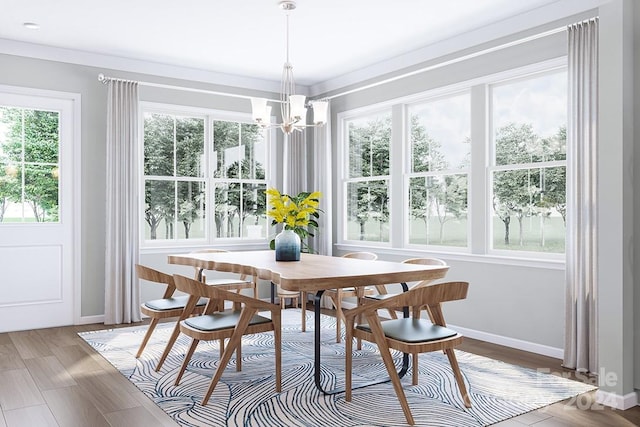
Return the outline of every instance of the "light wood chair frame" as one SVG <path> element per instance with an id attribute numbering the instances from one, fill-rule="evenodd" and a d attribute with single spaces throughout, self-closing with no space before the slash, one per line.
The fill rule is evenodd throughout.
<path id="1" fill-rule="evenodd" d="M 387 291 L 384 285 L 376 285 L 375 289 L 370 287 L 341 288 L 337 289 L 330 289 L 325 291 L 324 295 L 329 297 L 333 304 L 336 312 L 336 342 L 341 343 L 342 322 L 345 320 L 342 307 L 342 299 L 350 297 L 356 297 L 358 302 L 365 296 L 370 295 L 374 295 L 376 291 L 380 293 Z M 371 252 L 362 251 L 360 252 L 352 252 L 342 255 L 342 257 L 375 261 L 378 257 L 376 254 Z"/>
<path id="2" fill-rule="evenodd" d="M 234 308 L 225 311 L 237 311 L 236 307 L 240 306 L 240 315 L 237 323 L 234 328 L 228 328 L 209 331 L 205 331 L 191 327 L 184 320 L 180 322 L 180 331 L 193 339 L 187 352 L 175 382 L 178 385 L 199 342 L 204 341 L 229 339 L 212 380 L 202 402 L 203 407 L 207 404 L 229 361 L 234 351 L 236 351 L 236 370 L 241 371 L 241 341 L 243 335 L 272 331 L 274 335 L 275 359 L 275 392 L 281 392 L 281 308 L 277 305 L 237 293 L 232 292 L 213 286 L 209 286 L 199 281 L 179 275 L 174 275 L 174 281 L 177 288 L 181 291 L 198 298 L 202 297 L 209 298 L 209 303 L 201 315 L 208 315 L 214 312 L 218 303 L 226 300 L 234 303 Z M 258 324 L 250 324 L 251 319 L 259 311 L 270 311 L 272 321 Z"/>
<path id="3" fill-rule="evenodd" d="M 298 300 L 300 301 L 301 313 L 301 331 L 306 332 L 306 292 L 302 291 L 299 292 L 295 291 L 289 291 L 282 289 L 278 284 L 276 294 L 279 299 L 281 308 L 284 309 L 285 307 L 285 299 L 292 299 L 292 305 L 295 300 L 296 308 L 298 304 Z"/>
<path id="4" fill-rule="evenodd" d="M 187 306 L 178 314 L 179 318 L 173 331 L 168 341 L 164 351 L 156 366 L 156 372 L 159 372 L 167 358 L 180 333 L 179 322 L 195 314 L 201 314 L 204 310 L 204 306 L 200 307 L 197 306 L 198 298 L 189 299 Z M 252 277 L 251 281 L 247 281 L 247 275 L 243 274 L 236 278 L 229 277 L 210 281 L 208 284 L 224 290 L 235 291 L 239 293 L 244 289 L 253 289 L 254 298 L 257 298 L 257 277 Z M 212 248 L 208 248 L 194 251 L 191 253 L 223 253 L 228 252 L 227 250 Z M 200 281 L 206 281 L 204 274 L 205 269 L 194 267 L 195 271 L 194 279 Z M 220 340 L 220 356 L 224 351 L 224 340 Z M 214 305 L 209 310 L 224 310 L 223 306 L 217 307 Z M 173 284 L 173 277 L 170 276 L 172 280 Z"/>
<path id="5" fill-rule="evenodd" d="M 408 264 L 423 265 L 428 265 L 447 266 L 446 262 L 438 258 L 428 257 L 424 257 L 422 258 L 409 258 L 401 262 Z M 435 281 L 431 279 L 429 280 L 423 280 L 416 283 L 409 288 L 412 289 L 430 285 Z M 387 309 L 392 319 L 397 319 L 396 309 L 397 311 L 401 307 L 397 307 L 394 309 L 390 308 Z M 382 292 L 379 292 L 379 295 L 389 295 L 385 285 L 376 287 L 380 291 L 382 287 Z M 428 315 L 430 320 L 432 317 L 429 308 L 425 306 L 424 308 Z M 376 299 L 378 295 L 367 295 L 372 299 Z"/>
<path id="6" fill-rule="evenodd" d="M 180 308 L 164 310 L 158 310 L 147 306 L 146 303 L 142 303 L 140 308 L 142 313 L 151 318 L 150 323 L 135 357 L 139 358 L 142 354 L 152 334 L 161 319 L 178 318 L 173 331 L 172 336 L 178 337 L 179 331 L 179 322 L 191 314 L 200 314 L 205 310 L 205 305 L 197 305 L 198 299 L 189 298 L 186 305 Z M 168 299 L 173 297 L 176 291 L 173 276 L 136 263 L 136 272 L 138 280 L 144 280 L 154 284 L 167 286 L 161 299 Z M 175 338 L 166 345 L 170 350 Z M 160 363 L 156 370 L 159 370 Z"/>
<path id="7" fill-rule="evenodd" d="M 347 333 L 345 347 L 346 356 L 345 371 L 345 400 L 350 402 L 352 398 L 353 339 L 358 338 L 371 342 L 377 345 L 407 421 L 411 425 L 415 424 L 398 374 L 389 349 L 394 349 L 412 355 L 413 384 L 417 385 L 418 359 L 418 354 L 435 351 L 444 351 L 448 358 L 457 384 L 463 399 L 465 407 L 471 407 L 471 401 L 455 355 L 454 348 L 462 342 L 463 336 L 458 333 L 451 337 L 425 342 L 407 342 L 394 339 L 385 335 L 377 311 L 391 307 L 412 306 L 412 316 L 415 318 L 420 316 L 421 307 L 425 306 L 429 307 L 433 323 L 440 326 L 446 327 L 441 305 L 444 302 L 464 299 L 467 295 L 469 282 L 449 282 L 422 287 L 412 288 L 404 293 L 382 300 L 368 300 L 358 307 L 345 311 Z M 356 327 L 356 319 L 361 315 L 365 317 L 371 332 Z M 428 322 L 427 318 L 420 321 Z"/>
<path id="8" fill-rule="evenodd" d="M 249 281 L 246 274 L 242 274 L 236 279 L 229 277 L 227 277 L 220 279 L 214 279 L 208 282 L 208 284 L 224 290 L 235 290 L 238 294 L 244 289 L 252 289 L 254 298 L 258 298 L 257 279 L 254 275 Z M 205 270 L 201 268 L 195 267 L 195 272 L 194 279 L 200 281 L 207 282 L 204 274 Z M 224 253 L 229 252 L 226 250 L 214 248 L 207 249 L 192 251 L 192 253 Z M 221 307 L 218 309 L 222 310 L 225 308 Z"/>

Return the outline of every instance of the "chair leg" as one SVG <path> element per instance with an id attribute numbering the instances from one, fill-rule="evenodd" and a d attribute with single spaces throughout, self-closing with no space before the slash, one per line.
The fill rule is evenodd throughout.
<path id="1" fill-rule="evenodd" d="M 241 345 L 239 345 L 236 350 L 235 352 L 236 354 L 236 371 L 239 372 L 241 371 L 242 367 L 242 362 Z"/>
<path id="2" fill-rule="evenodd" d="M 301 291 L 300 293 L 301 305 L 301 328 L 302 332 L 306 332 L 306 307 L 307 295 L 305 291 Z"/>
<path id="3" fill-rule="evenodd" d="M 175 325 L 171 335 L 165 347 L 165 349 L 155 369 L 156 372 L 159 372 L 163 365 L 180 333 L 180 321 L 179 318 Z"/>
<path id="4" fill-rule="evenodd" d="M 469 394 L 464 383 L 464 379 L 463 378 L 453 349 L 446 349 L 445 352 L 447 355 L 453 371 L 455 378 L 464 401 L 465 407 L 469 408 L 472 406 Z"/>
<path id="5" fill-rule="evenodd" d="M 354 327 L 352 319 L 350 318 L 345 325 L 347 333 L 345 341 L 345 353 L 346 357 L 345 362 L 345 400 L 350 403 L 352 399 L 352 358 L 353 356 L 352 351 L 353 351 L 352 347 L 353 341 L 352 332 Z"/>
<path id="6" fill-rule="evenodd" d="M 195 339 L 193 339 L 190 347 L 185 357 L 181 367 L 174 384 L 176 386 L 178 386 L 181 379 L 195 350 L 196 349 L 199 342 L 199 340 Z"/>
<path id="7" fill-rule="evenodd" d="M 276 374 L 275 381 L 275 392 L 281 392 L 282 374 L 281 368 L 282 364 L 281 327 L 281 313 L 279 312 L 272 311 L 272 322 L 274 323 L 274 327 L 275 355 L 275 370 Z"/>
<path id="8" fill-rule="evenodd" d="M 334 305 L 336 308 L 336 343 L 341 343 L 341 323 L 343 319 L 343 315 L 341 307 L 342 292 L 338 289 L 336 292 L 336 296 L 334 301 Z"/>
<path id="9" fill-rule="evenodd" d="M 412 356 L 412 385 L 418 385 L 418 359 L 419 353 L 413 353 Z"/>
<path id="10" fill-rule="evenodd" d="M 220 359 L 218 366 L 202 402 L 202 406 L 206 406 L 206 405 L 222 375 L 231 357 L 233 352 L 240 349 L 242 337 L 247 328 L 250 320 L 257 311 L 256 309 L 250 310 L 246 308 L 242 313 L 232 336 L 231 337 L 223 355 Z"/>
<path id="11" fill-rule="evenodd" d="M 371 328 L 382 357 L 389 376 L 390 378 L 408 424 L 414 425 L 415 423 L 410 409 L 399 377 L 383 332 L 378 318 L 374 316 L 367 316 L 367 320 Z"/>
<path id="12" fill-rule="evenodd" d="M 137 353 L 135 357 L 138 358 L 140 357 L 150 338 L 150 337 L 156 326 L 159 322 L 159 318 L 152 318 L 152 319 L 146 332 L 143 338 L 143 340 Z"/>

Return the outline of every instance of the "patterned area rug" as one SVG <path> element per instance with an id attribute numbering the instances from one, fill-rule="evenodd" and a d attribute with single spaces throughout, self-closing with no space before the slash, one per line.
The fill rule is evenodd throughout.
<path id="1" fill-rule="evenodd" d="M 391 384 L 385 383 L 354 391 L 352 402 L 346 402 L 343 393 L 327 397 L 316 389 L 313 379 L 313 331 L 300 332 L 300 310 L 288 309 L 283 311 L 282 330 L 282 393 L 274 392 L 273 334 L 269 333 L 247 336 L 243 339 L 241 372 L 236 372 L 234 358 L 229 364 L 208 405 L 204 407 L 200 404 L 218 362 L 218 342 L 201 342 L 179 387 L 172 385 L 190 341 L 186 336 L 181 336 L 160 372 L 156 373 L 154 369 L 174 324 L 161 324 L 154 333 L 142 357 L 136 360 L 134 356 L 146 330 L 144 326 L 80 333 L 81 337 L 95 349 L 181 426 L 405 426 L 406 422 Z M 465 409 L 446 357 L 441 351 L 420 355 L 419 371 L 420 385 L 411 386 L 411 370 L 402 381 L 417 426 L 486 426 L 595 389 L 592 386 L 456 350 L 457 357 L 471 396 L 473 408 Z M 328 389 L 344 383 L 344 344 L 335 344 L 335 318 L 322 315 L 322 344 L 323 382 Z M 354 356 L 354 384 L 387 374 L 374 345 L 363 342 L 363 348 Z M 313 327 L 313 313 L 309 313 L 307 325 Z M 402 357 L 397 353 L 396 360 L 399 365 Z"/>

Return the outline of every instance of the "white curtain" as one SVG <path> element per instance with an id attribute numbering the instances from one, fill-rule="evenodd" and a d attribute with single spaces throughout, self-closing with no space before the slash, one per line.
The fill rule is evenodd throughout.
<path id="1" fill-rule="evenodd" d="M 106 243 L 105 266 L 105 324 L 115 324 L 137 322 L 141 320 L 140 305 L 140 292 L 134 266 L 138 261 L 139 242 L 138 191 L 138 83 L 129 81 L 111 80 L 107 82 L 108 88 L 106 159 L 107 172 L 106 193 Z"/>
<path id="2" fill-rule="evenodd" d="M 284 151 L 285 155 L 283 175 L 283 192 L 293 196 L 303 191 L 309 191 L 307 187 L 307 161 L 306 138 L 305 132 L 294 131 L 284 137 Z"/>
<path id="3" fill-rule="evenodd" d="M 597 310 L 596 197 L 596 167 L 598 108 L 598 18 L 568 26 L 568 54 L 569 116 L 567 130 L 567 183 L 566 298 L 565 344 L 563 366 L 580 371 L 597 372 Z"/>
<path id="4" fill-rule="evenodd" d="M 315 252 L 324 255 L 332 255 L 332 179 L 331 136 L 331 113 L 329 104 L 327 114 L 327 122 L 324 126 L 314 128 L 313 145 L 313 174 L 312 183 L 313 191 L 319 191 L 323 194 L 320 203 L 320 208 L 322 211 L 317 232 L 311 242 L 311 245 Z"/>

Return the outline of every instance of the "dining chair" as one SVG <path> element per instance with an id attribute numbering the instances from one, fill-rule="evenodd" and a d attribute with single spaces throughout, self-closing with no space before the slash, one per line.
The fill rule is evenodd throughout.
<path id="1" fill-rule="evenodd" d="M 149 316 L 151 320 L 135 358 L 138 358 L 141 356 L 152 334 L 160 320 L 171 318 L 178 318 L 174 331 L 179 332 L 178 322 L 186 316 L 184 308 L 188 306 L 187 312 L 198 314 L 204 310 L 207 299 L 195 299 L 189 304 L 190 295 L 174 295 L 176 290 L 174 282 L 173 276 L 166 274 L 154 269 L 142 265 L 136 264 L 136 273 L 139 280 L 144 280 L 157 285 L 163 285 L 166 287 L 162 298 L 144 302 L 141 306 L 141 311 L 144 315 Z M 175 338 L 170 343 L 172 346 Z"/>
<path id="2" fill-rule="evenodd" d="M 241 274 L 238 278 L 232 277 L 225 277 L 213 279 L 206 277 L 206 270 L 198 267 L 194 267 L 195 271 L 194 279 L 205 282 L 209 285 L 220 286 L 225 290 L 234 290 L 238 292 L 243 289 L 253 289 L 253 297 L 258 298 L 257 280 L 253 278 L 249 281 L 246 274 Z M 224 249 L 208 248 L 206 249 L 200 249 L 190 252 L 194 254 L 203 253 L 223 253 L 230 252 Z"/>
<path id="3" fill-rule="evenodd" d="M 249 282 L 246 275 L 242 274 L 237 277 L 226 277 L 210 278 L 206 277 L 205 269 L 197 267 L 194 267 L 195 271 L 194 279 L 204 282 L 208 285 L 218 287 L 225 290 L 234 290 L 238 293 L 240 293 L 242 289 L 252 289 L 254 298 L 258 298 L 257 287 L 257 278 L 254 276 Z M 192 253 L 224 253 L 228 251 L 221 249 L 202 249 L 200 250 L 192 251 Z M 224 308 L 220 308 L 221 311 Z"/>
<path id="4" fill-rule="evenodd" d="M 279 306 L 238 293 L 231 292 L 215 286 L 208 286 L 202 282 L 179 275 L 174 275 L 174 281 L 177 289 L 193 296 L 208 299 L 209 303 L 201 315 L 184 319 L 180 323 L 180 332 L 190 337 L 192 340 L 174 384 L 178 385 L 200 341 L 222 340 L 230 339 L 221 356 L 217 368 L 202 402 L 203 407 L 207 404 L 234 351 L 236 352 L 236 370 L 241 371 L 241 341 L 243 335 L 273 331 L 274 338 L 275 360 L 275 392 L 281 392 L 281 314 Z M 226 300 L 234 303 L 232 308 L 221 311 L 215 311 L 216 302 Z M 258 314 L 258 311 L 269 311 L 271 319 Z"/>
<path id="5" fill-rule="evenodd" d="M 306 331 L 306 293 L 302 291 L 290 291 L 283 289 L 277 284 L 277 291 L 276 293 L 280 301 L 280 305 L 283 310 L 285 307 L 285 299 L 292 299 L 292 303 L 296 308 L 298 305 L 298 300 L 300 301 L 301 311 L 301 331 L 304 332 Z"/>
<path id="6" fill-rule="evenodd" d="M 469 282 L 448 282 L 429 286 L 415 287 L 403 293 L 379 300 L 366 300 L 358 307 L 344 311 L 347 332 L 345 347 L 346 356 L 345 371 L 345 400 L 352 401 L 353 338 L 359 338 L 376 344 L 382 358 L 407 421 L 411 425 L 415 424 L 401 384 L 400 378 L 391 355 L 390 348 L 412 355 L 413 384 L 418 385 L 418 354 L 427 352 L 443 351 L 447 356 L 465 406 L 471 408 L 471 402 L 453 349 L 462 342 L 463 336 L 446 326 L 441 306 L 443 302 L 466 299 Z M 400 306 L 412 306 L 411 317 L 407 318 L 392 319 L 381 321 L 377 310 Z M 429 306 L 433 321 L 420 318 L 421 306 Z M 367 323 L 356 323 L 356 317 L 363 315 Z"/>
<path id="7" fill-rule="evenodd" d="M 401 262 L 408 264 L 424 265 L 447 266 L 446 262 L 437 258 L 426 257 L 422 258 L 410 258 Z M 365 297 L 369 299 L 383 299 L 388 298 L 393 295 L 388 293 L 384 285 L 376 288 L 383 291 L 373 295 L 366 295 Z M 412 289 L 427 286 L 433 283 L 434 279 L 420 281 L 414 284 L 410 288 Z M 401 307 L 397 307 L 394 309 L 387 309 L 392 319 L 397 319 L 396 309 Z M 431 314 L 428 307 L 425 307 L 425 310 L 429 316 L 432 320 Z"/>
<path id="8" fill-rule="evenodd" d="M 257 297 L 257 281 L 254 276 L 251 281 L 246 280 L 246 275 L 239 275 L 239 277 L 219 277 L 214 279 L 210 279 L 206 277 L 204 268 L 194 267 L 195 271 L 195 280 L 203 281 L 210 286 L 215 286 L 227 290 L 235 290 L 238 294 L 244 289 L 253 289 L 253 296 Z M 159 372 L 167 358 L 180 333 L 179 326 L 180 321 L 194 314 L 192 307 L 185 307 L 182 314 L 179 319 L 174 330 L 171 335 L 163 353 L 160 358 L 156 366 L 156 372 Z M 211 248 L 194 251 L 191 253 L 224 253 L 229 251 L 219 249 Z M 205 298 L 200 303 L 202 307 L 197 314 L 202 312 L 207 301 Z M 220 355 L 224 350 L 224 340 L 220 340 Z M 221 306 L 217 308 L 215 305 L 211 308 L 220 311 L 225 309 Z M 222 300 L 221 304 L 225 303 Z"/>
<path id="9" fill-rule="evenodd" d="M 349 287 L 345 288 L 331 289 L 325 291 L 324 295 L 329 297 L 336 310 L 336 342 L 341 343 L 341 322 L 344 321 L 344 317 L 342 307 L 342 299 L 350 297 L 357 297 L 359 301 L 363 296 L 372 295 L 376 292 L 373 287 Z M 366 260 L 375 260 L 378 258 L 375 253 L 362 251 L 360 252 L 350 252 L 341 256 L 345 258 L 352 258 Z"/>

